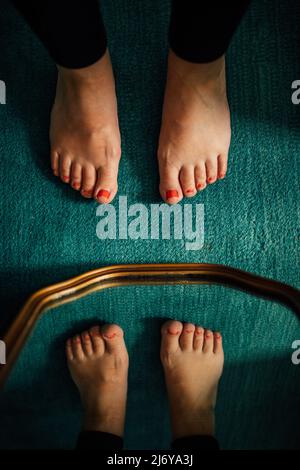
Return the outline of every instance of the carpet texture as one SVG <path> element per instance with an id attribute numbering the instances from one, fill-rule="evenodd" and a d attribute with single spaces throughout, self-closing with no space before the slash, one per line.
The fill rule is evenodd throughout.
<path id="1" fill-rule="evenodd" d="M 199 195 L 192 202 L 205 204 L 205 237 L 203 249 L 189 252 L 181 240 L 99 240 L 96 235 L 96 202 L 83 200 L 77 193 L 54 178 L 50 170 L 48 137 L 49 113 L 55 90 L 56 69 L 42 46 L 10 4 L 5 0 L 0 15 L 0 77 L 7 85 L 7 105 L 0 105 L 0 182 L 1 248 L 0 273 L 1 318 L 0 333 L 4 332 L 27 297 L 37 289 L 103 265 L 144 262 L 209 262 L 227 264 L 299 287 L 299 186 L 300 106 L 293 105 L 291 99 L 291 83 L 300 77 L 299 48 L 300 3 L 265 0 L 253 2 L 234 38 L 227 57 L 228 90 L 233 132 L 228 176 Z M 125 329 L 132 362 L 126 444 L 130 448 L 159 448 L 168 446 L 166 401 L 158 358 L 159 327 L 164 317 L 193 320 L 224 332 L 227 361 L 218 407 L 218 435 L 223 447 L 248 448 L 296 447 L 300 441 L 295 418 L 300 411 L 299 396 L 299 371 L 290 362 L 292 340 L 300 338 L 299 324 L 291 313 L 279 306 L 237 292 L 224 300 L 219 291 L 213 295 L 203 288 L 181 288 L 146 288 L 109 291 L 95 295 L 48 313 L 40 322 L 26 347 L 1 399 L 1 447 L 72 447 L 79 426 L 80 412 L 78 398 L 68 376 L 63 355 L 63 343 L 68 334 L 96 321 L 118 321 Z M 119 195 L 127 195 L 129 204 L 141 202 L 147 205 L 159 202 L 156 154 L 166 69 L 169 2 L 157 0 L 147 1 L 103 0 L 102 4 L 116 78 L 122 139 L 122 157 L 119 180 Z"/>

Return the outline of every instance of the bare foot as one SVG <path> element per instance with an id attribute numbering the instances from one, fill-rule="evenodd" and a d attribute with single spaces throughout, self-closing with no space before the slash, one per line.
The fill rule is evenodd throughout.
<path id="1" fill-rule="evenodd" d="M 224 356 L 221 335 L 188 323 L 184 325 L 177 321 L 167 321 L 162 328 L 161 359 L 164 370 L 170 405 L 173 439 L 195 435 L 214 435 L 214 411 L 216 400 L 218 383 L 223 370 Z"/>
<path id="2" fill-rule="evenodd" d="M 88 198 L 93 197 L 103 203 L 109 203 L 114 197 L 117 191 L 117 181 L 118 169 L 121 152 L 114 78 L 108 51 L 104 56 L 96 63 L 88 67 L 80 69 L 66 69 L 59 66 L 56 96 L 51 115 L 50 139 L 51 143 L 51 156 L 52 168 L 55 175 L 60 177 L 65 183 L 69 183 L 75 190 L 80 190 L 82 195 Z"/>
<path id="3" fill-rule="evenodd" d="M 79 390 L 84 409 L 84 429 L 90 431 L 100 431 L 123 436 L 124 429 L 127 389 L 128 363 L 128 354 L 124 341 L 122 329 L 116 325 L 106 325 L 100 329 L 96 326 L 67 341 L 66 348 L 69 369 L 72 377 Z"/>
<path id="4" fill-rule="evenodd" d="M 170 204 L 179 202 L 183 196 L 191 197 L 206 187 L 207 183 L 212 184 L 219 178 L 224 178 L 227 170 L 227 164 L 231 133 L 230 126 L 230 116 L 226 92 L 225 63 L 224 57 L 207 64 L 196 64 L 184 61 L 170 51 L 169 55 L 168 72 L 158 153 L 160 177 L 160 192 L 163 199 Z"/>

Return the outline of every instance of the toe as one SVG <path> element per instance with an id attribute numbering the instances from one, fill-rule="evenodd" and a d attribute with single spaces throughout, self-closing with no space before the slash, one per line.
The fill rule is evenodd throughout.
<path id="1" fill-rule="evenodd" d="M 74 360 L 74 357 L 72 347 L 72 343 L 71 339 L 68 339 L 66 343 L 66 355 L 68 360 L 70 361 Z"/>
<path id="2" fill-rule="evenodd" d="M 115 196 L 117 192 L 117 168 L 113 169 L 112 168 L 108 169 L 103 167 L 103 168 L 98 169 L 97 174 L 97 181 L 95 187 L 94 194 L 94 198 L 100 203 L 105 204 L 111 202 Z"/>
<path id="3" fill-rule="evenodd" d="M 203 190 L 206 186 L 206 178 L 207 180 L 206 173 L 206 167 L 204 162 L 200 162 L 195 168 L 195 185 L 197 190 L 199 191 Z"/>
<path id="4" fill-rule="evenodd" d="M 193 342 L 195 327 L 195 325 L 191 323 L 186 323 L 183 325 L 183 329 L 179 339 L 180 346 L 182 350 L 189 350 L 189 351 L 193 349 Z"/>
<path id="5" fill-rule="evenodd" d="M 177 168 L 163 165 L 165 166 L 160 166 L 160 184 L 159 188 L 162 199 L 169 204 L 176 204 L 181 200 L 183 196 L 181 188 L 179 181 L 179 172 Z"/>
<path id="6" fill-rule="evenodd" d="M 196 325 L 194 333 L 193 346 L 195 350 L 199 350 L 202 351 L 204 338 L 204 329 L 201 327 Z"/>
<path id="7" fill-rule="evenodd" d="M 112 353 L 119 350 L 123 347 L 125 346 L 124 339 L 124 333 L 123 331 L 118 325 L 114 324 L 106 324 L 108 325 L 104 325 L 101 329 L 102 336 L 104 340 L 106 348 L 108 352 Z"/>
<path id="8" fill-rule="evenodd" d="M 218 167 L 217 162 L 217 158 L 211 158 L 206 161 L 206 167 L 207 183 L 211 184 L 215 182 L 217 179 L 217 171 Z"/>
<path id="9" fill-rule="evenodd" d="M 92 326 L 94 327 L 90 328 L 89 332 L 91 339 L 94 353 L 95 352 L 96 353 L 103 354 L 105 350 L 105 344 L 101 334 L 101 331 L 99 326 Z"/>
<path id="10" fill-rule="evenodd" d="M 213 350 L 215 354 L 219 354 L 223 352 L 222 339 L 222 337 L 220 333 L 219 332 L 215 332 L 214 335 L 214 346 Z"/>
<path id="11" fill-rule="evenodd" d="M 226 154 L 220 154 L 218 158 L 218 177 L 219 179 L 223 179 L 226 175 L 227 169 L 228 155 Z"/>
<path id="12" fill-rule="evenodd" d="M 213 352 L 214 340 L 214 336 L 211 330 L 205 330 L 204 334 L 203 351 L 205 353 Z"/>
<path id="13" fill-rule="evenodd" d="M 72 165 L 71 170 L 71 187 L 72 185 L 73 189 L 78 190 L 81 188 L 82 174 L 82 168 L 80 164 L 76 162 L 75 161 Z"/>
<path id="14" fill-rule="evenodd" d="M 178 321 L 172 321 L 172 320 L 164 323 L 161 329 L 161 333 L 162 337 L 161 342 L 161 352 L 176 352 L 179 347 L 179 338 L 183 328 L 183 324 Z"/>
<path id="15" fill-rule="evenodd" d="M 182 191 L 185 197 L 191 197 L 195 195 L 196 193 L 195 181 L 194 168 L 193 166 L 185 166 L 181 169 L 180 173 L 180 177 L 179 175 Z"/>
<path id="16" fill-rule="evenodd" d="M 63 155 L 65 156 L 61 156 L 60 161 L 60 166 L 59 170 L 60 174 L 60 177 L 63 182 L 68 183 L 70 182 L 70 178 L 71 162 L 71 158 L 67 155 Z"/>
<path id="17" fill-rule="evenodd" d="M 81 194 L 85 197 L 90 199 L 93 195 L 94 188 L 96 181 L 96 172 L 95 168 L 91 165 L 92 166 L 87 166 L 83 168 L 83 177 L 82 181 Z"/>
<path id="18" fill-rule="evenodd" d="M 78 360 L 82 360 L 85 357 L 82 345 L 81 338 L 79 335 L 76 335 L 72 340 L 72 350 L 74 358 Z"/>
<path id="19" fill-rule="evenodd" d="M 88 331 L 86 331 L 81 334 L 81 341 L 83 350 L 85 354 L 85 355 L 90 356 L 93 354 L 93 350 L 92 343 L 90 335 Z"/>
<path id="20" fill-rule="evenodd" d="M 59 156 L 57 152 L 56 151 L 52 151 L 54 152 L 51 152 L 51 167 L 55 176 L 59 176 Z"/>

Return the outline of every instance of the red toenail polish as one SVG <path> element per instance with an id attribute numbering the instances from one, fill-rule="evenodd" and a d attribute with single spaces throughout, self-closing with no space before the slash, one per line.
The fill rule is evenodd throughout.
<path id="1" fill-rule="evenodd" d="M 198 183 L 197 185 L 197 189 L 201 189 L 205 186 L 201 183 Z"/>
<path id="2" fill-rule="evenodd" d="M 174 198 L 178 198 L 179 196 L 178 191 L 176 190 L 167 190 L 166 193 L 166 198 L 169 199 Z"/>
<path id="3" fill-rule="evenodd" d="M 63 180 L 66 182 L 69 182 L 69 177 L 67 176 L 63 176 Z"/>
<path id="4" fill-rule="evenodd" d="M 187 192 L 186 193 L 190 194 L 195 192 L 194 191 L 193 189 L 189 189 L 185 191 Z"/>
<path id="5" fill-rule="evenodd" d="M 186 333 L 193 333 L 193 330 L 185 330 Z"/>
<path id="6" fill-rule="evenodd" d="M 72 185 L 74 189 L 79 189 L 80 185 L 79 183 L 74 182 Z"/>
<path id="7" fill-rule="evenodd" d="M 92 192 L 91 191 L 87 191 L 83 190 L 82 193 L 83 195 L 87 196 L 91 196 Z"/>
<path id="8" fill-rule="evenodd" d="M 97 199 L 102 198 L 106 199 L 107 200 L 108 200 L 110 195 L 110 191 L 102 189 L 98 192 L 97 197 Z"/>
<path id="9" fill-rule="evenodd" d="M 219 178 L 222 179 L 225 177 L 225 174 L 220 174 Z"/>
<path id="10" fill-rule="evenodd" d="M 178 335 L 179 333 L 179 331 L 173 332 L 173 331 L 169 329 L 167 330 L 169 334 L 174 335 Z"/>
<path id="11" fill-rule="evenodd" d="M 104 335 L 105 338 L 110 339 L 114 338 L 116 335 L 116 333 L 111 334 L 113 335 L 106 335 L 108 334 Z"/>

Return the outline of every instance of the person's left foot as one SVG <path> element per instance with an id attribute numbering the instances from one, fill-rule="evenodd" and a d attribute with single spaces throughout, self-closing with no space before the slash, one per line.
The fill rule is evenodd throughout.
<path id="1" fill-rule="evenodd" d="M 123 335 L 123 331 L 118 325 L 106 325 L 100 329 L 97 325 L 66 342 L 66 352 L 70 373 L 80 393 L 84 409 L 84 429 L 90 431 L 99 431 L 114 434 L 122 437 L 124 430 L 127 390 L 128 362 L 128 355 Z"/>
<path id="2" fill-rule="evenodd" d="M 159 140 L 158 157 L 160 176 L 160 192 L 163 199 L 170 204 L 178 203 L 183 197 L 191 197 L 205 188 L 207 184 L 211 184 L 225 177 L 226 172 L 231 133 L 230 126 L 230 116 L 226 93 L 225 66 L 224 56 L 209 64 L 194 64 L 183 60 L 170 51 L 161 131 Z"/>

